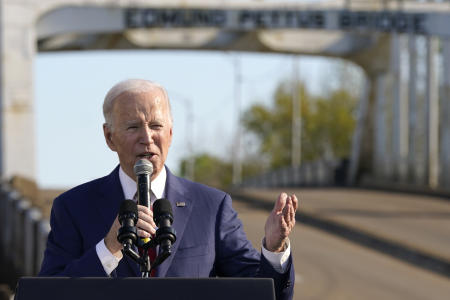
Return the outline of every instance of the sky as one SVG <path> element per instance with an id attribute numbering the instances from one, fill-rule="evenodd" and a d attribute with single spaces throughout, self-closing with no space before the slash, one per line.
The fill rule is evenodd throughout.
<path id="1" fill-rule="evenodd" d="M 34 61 L 35 119 L 37 182 L 41 188 L 69 188 L 110 173 L 118 163 L 117 155 L 108 148 L 104 140 L 102 126 L 104 122 L 102 111 L 103 99 L 107 92 L 115 83 L 128 78 L 142 78 L 160 83 L 167 89 L 171 103 L 174 120 L 174 135 L 166 164 L 173 173 L 178 174 L 181 159 L 190 155 L 189 140 L 194 154 L 207 152 L 225 159 L 231 159 L 233 140 L 237 124 L 237 116 L 255 103 L 271 104 L 276 87 L 280 82 L 293 79 L 293 60 L 298 59 L 298 75 L 312 94 L 321 94 L 330 80 L 327 76 L 331 63 L 329 59 L 319 57 L 272 54 L 195 51 L 133 50 L 111 51 L 86 51 L 39 53 Z M 236 106 L 235 95 L 236 61 L 239 61 L 242 79 L 240 108 Z M 270 0 L 274 2 L 307 2 L 318 3 L 322 0 Z M 61 164 L 68 165 L 69 171 L 61 172 Z M 189 107 L 193 113 L 189 115 Z"/>
<path id="2" fill-rule="evenodd" d="M 105 175 L 112 171 L 118 162 L 117 155 L 107 147 L 103 136 L 102 125 L 104 121 L 102 113 L 102 105 L 105 94 L 115 83 L 128 78 L 143 78 L 158 82 L 168 90 L 174 119 L 174 137 L 166 164 L 174 173 L 178 172 L 181 159 L 189 155 L 188 138 L 192 141 L 194 153 L 208 152 L 224 158 L 230 158 L 233 137 L 236 127 L 237 108 L 234 100 L 235 90 L 236 59 L 240 62 L 242 78 L 241 99 L 241 112 L 255 103 L 270 104 L 277 85 L 282 81 L 292 79 L 294 57 L 290 55 L 272 54 L 178 51 L 129 50 L 127 51 L 99 51 L 42 53 L 37 55 L 34 65 L 37 157 L 37 183 L 44 188 L 68 188 Z M 312 92 L 320 92 L 321 73 L 329 64 L 325 58 L 298 57 L 299 65 L 298 72 L 301 80 L 305 81 Z M 61 172 L 62 162 L 69 165 L 70 172 Z M 188 103 L 192 105 L 193 117 L 188 117 Z"/>

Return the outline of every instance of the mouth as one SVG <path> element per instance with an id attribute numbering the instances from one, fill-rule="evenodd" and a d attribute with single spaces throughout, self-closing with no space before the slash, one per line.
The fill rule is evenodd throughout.
<path id="1" fill-rule="evenodd" d="M 147 152 L 137 155 L 138 159 L 146 159 L 150 161 L 155 155 L 156 157 L 156 154 L 151 152 Z"/>

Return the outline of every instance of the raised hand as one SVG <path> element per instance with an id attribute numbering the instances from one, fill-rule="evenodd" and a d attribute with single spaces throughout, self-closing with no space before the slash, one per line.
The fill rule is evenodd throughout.
<path id="1" fill-rule="evenodd" d="M 272 252 L 282 252 L 285 248 L 285 244 L 290 233 L 295 225 L 295 214 L 297 209 L 298 203 L 297 197 L 294 194 L 289 196 L 285 193 L 281 193 L 278 198 L 265 224 L 265 245 L 266 249 Z"/>

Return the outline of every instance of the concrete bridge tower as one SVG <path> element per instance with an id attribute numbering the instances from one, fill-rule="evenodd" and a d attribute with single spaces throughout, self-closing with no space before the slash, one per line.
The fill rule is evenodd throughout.
<path id="1" fill-rule="evenodd" d="M 317 55 L 348 59 L 362 67 L 366 74 L 364 90 L 360 103 L 357 127 L 354 138 L 349 181 L 354 182 L 364 175 L 374 179 L 416 184 L 432 187 L 447 186 L 450 181 L 450 108 L 448 101 L 450 94 L 450 8 L 448 3 L 423 3 L 396 1 L 332 1 L 316 4 L 255 2 L 191 1 L 103 0 L 0 0 L 0 49 L 1 53 L 0 76 L 0 172 L 4 178 L 20 175 L 34 179 L 36 172 L 35 154 L 36 148 L 35 140 L 33 59 L 36 53 L 43 51 L 110 49 L 197 49 L 266 52 Z M 416 64 L 418 58 L 417 37 L 425 39 L 426 64 L 427 68 L 424 109 L 420 111 L 417 89 L 418 78 Z M 444 72 L 442 80 L 437 77 L 435 58 L 441 59 Z M 418 141 L 425 136 L 422 151 Z"/>

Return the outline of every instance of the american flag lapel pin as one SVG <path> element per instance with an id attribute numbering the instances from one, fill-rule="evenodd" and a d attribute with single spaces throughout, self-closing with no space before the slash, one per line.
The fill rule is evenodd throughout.
<path id="1" fill-rule="evenodd" d="M 185 207 L 186 205 L 186 203 L 184 202 L 176 202 L 176 207 Z"/>

